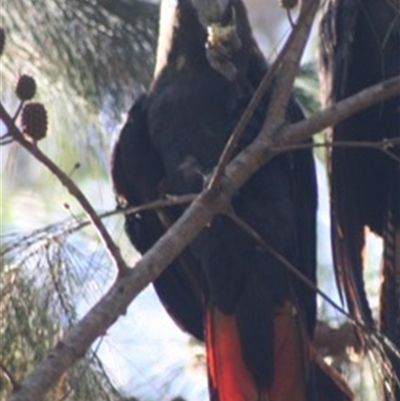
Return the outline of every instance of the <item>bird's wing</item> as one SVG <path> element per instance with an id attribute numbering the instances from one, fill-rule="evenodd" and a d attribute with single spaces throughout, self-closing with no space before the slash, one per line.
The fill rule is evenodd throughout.
<path id="1" fill-rule="evenodd" d="M 115 192 L 120 203 L 130 206 L 137 206 L 160 198 L 165 173 L 160 157 L 154 149 L 148 135 L 146 109 L 146 97 L 142 97 L 134 105 L 129 113 L 128 119 L 121 132 L 114 149 L 112 160 L 112 176 Z M 186 251 L 181 255 L 154 281 L 154 286 L 162 302 L 171 316 L 181 328 L 199 339 L 203 339 L 203 298 L 201 285 L 202 281 L 199 269 L 188 251 Z M 143 254 L 162 236 L 174 219 L 172 210 L 152 210 L 126 215 L 125 225 L 128 236 L 139 252 Z"/>
<path id="2" fill-rule="evenodd" d="M 372 314 L 365 291 L 363 275 L 362 250 L 364 246 L 364 225 L 360 212 L 360 203 L 364 195 L 356 192 L 360 185 L 359 179 L 360 171 L 357 154 L 350 149 L 335 148 L 327 152 L 330 186 L 331 212 L 331 227 L 334 264 L 338 287 L 343 300 L 344 295 L 352 314 L 369 325 L 373 325 Z M 320 64 L 320 78 L 325 105 L 331 105 L 351 94 L 349 87 L 349 76 L 351 72 L 352 56 L 352 48 L 360 11 L 360 0 L 330 0 L 326 3 L 320 26 L 319 54 Z M 339 126 L 335 127 L 329 134 L 331 140 L 342 140 L 348 132 L 354 131 L 351 119 Z"/>

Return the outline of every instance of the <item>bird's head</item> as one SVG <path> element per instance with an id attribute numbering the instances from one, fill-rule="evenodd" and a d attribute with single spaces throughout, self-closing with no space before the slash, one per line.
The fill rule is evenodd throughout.
<path id="1" fill-rule="evenodd" d="M 243 56 L 248 46 L 246 46 L 252 37 L 245 7 L 242 0 L 162 0 L 161 7 L 160 29 L 158 47 L 156 71 L 160 71 L 162 67 L 171 62 L 171 58 L 167 58 L 169 53 L 182 60 L 181 54 L 192 50 L 192 55 L 205 54 L 208 64 L 223 75 L 229 80 L 235 79 L 239 73 L 241 66 L 247 60 Z"/>
<path id="2" fill-rule="evenodd" d="M 190 1 L 197 13 L 198 18 L 201 23 L 206 30 L 209 26 L 215 24 L 224 24 L 228 23 L 231 18 L 232 7 L 232 0 L 190 0 Z"/>

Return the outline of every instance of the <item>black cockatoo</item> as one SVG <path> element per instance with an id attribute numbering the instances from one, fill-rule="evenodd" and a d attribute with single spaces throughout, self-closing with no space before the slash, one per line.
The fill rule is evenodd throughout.
<path id="1" fill-rule="evenodd" d="M 400 97 L 392 98 L 353 116 L 333 127 L 329 134 L 334 142 L 361 142 L 360 148 L 333 147 L 329 153 L 329 166 L 331 198 L 332 236 L 334 259 L 339 283 L 353 315 L 371 328 L 375 325 L 364 287 L 363 268 L 366 264 L 365 252 L 366 234 L 369 229 L 383 238 L 382 277 L 380 315 L 380 325 L 383 332 L 400 348 L 400 147 Z M 319 45 L 320 75 L 325 105 L 330 105 L 376 83 L 400 74 L 400 3 L 395 0 L 328 0 L 321 20 Z M 396 384 L 392 373 L 392 383 L 386 386 L 388 390 L 387 399 L 400 400 L 400 386 Z M 381 142 L 388 139 L 386 154 L 382 150 L 362 147 L 362 142 Z M 400 361 L 393 355 L 391 363 L 400 378 Z M 389 146 L 390 140 L 398 141 Z"/>
<path id="2" fill-rule="evenodd" d="M 313 361 L 309 347 L 315 323 L 316 307 L 315 293 L 292 276 L 276 258 L 262 249 L 252 237 L 227 216 L 219 214 L 196 238 L 190 245 L 154 282 L 155 289 L 168 312 L 182 328 L 206 343 L 210 394 L 212 401 L 295 401 L 318 400 L 316 378 L 333 392 L 322 394 L 325 400 L 348 400 L 336 386 L 335 380 Z M 241 0 L 163 0 L 162 5 L 156 72 L 148 93 L 135 103 L 115 146 L 112 162 L 112 175 L 115 191 L 121 205 L 134 206 L 161 198 L 167 194 L 179 195 L 201 191 L 207 177 L 211 174 L 234 127 L 267 69 L 266 63 L 252 35 L 245 7 Z M 232 199 L 231 211 L 260 234 L 264 240 L 314 283 L 316 266 L 316 213 L 317 203 L 316 184 L 312 151 L 308 149 L 279 155 L 256 173 Z M 148 211 L 126 216 L 126 229 L 131 241 L 140 252 L 145 253 L 181 214 L 184 208 L 176 206 L 168 209 Z M 262 125 L 269 97 L 266 93 L 241 138 L 237 151 L 241 150 L 255 138 Z M 302 118 L 302 112 L 292 98 L 287 111 L 287 119 L 294 122 Z"/>

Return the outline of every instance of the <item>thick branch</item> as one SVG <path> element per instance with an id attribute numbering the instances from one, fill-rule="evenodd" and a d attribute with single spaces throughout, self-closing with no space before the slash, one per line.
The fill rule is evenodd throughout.
<path id="1" fill-rule="evenodd" d="M 302 56 L 310 34 L 315 15 L 318 9 L 319 0 L 301 0 L 300 12 L 298 20 L 288 41 L 288 52 L 279 71 L 271 97 L 271 101 L 264 124 L 263 131 L 275 130 L 285 122 L 286 111 L 296 75 L 299 69 L 300 61 Z"/>
<path id="2" fill-rule="evenodd" d="M 148 251 L 127 276 L 120 277 L 105 295 L 86 315 L 76 326 L 70 329 L 56 346 L 36 367 L 32 373 L 21 385 L 20 389 L 12 395 L 10 401 L 37 401 L 58 381 L 63 373 L 85 353 L 94 341 L 105 333 L 141 291 L 159 275 L 183 250 L 196 236 L 204 226 L 210 222 L 216 214 L 222 212 L 228 207 L 231 197 L 262 164 L 274 156 L 271 147 L 290 144 L 308 138 L 314 133 L 342 120 L 350 115 L 392 96 L 400 94 L 400 78 L 393 78 L 389 80 L 365 90 L 306 120 L 295 124 L 286 126 L 279 132 L 266 132 L 229 164 L 224 177 L 218 189 L 203 192 L 186 210 L 182 216 L 154 246 Z"/>
<path id="3" fill-rule="evenodd" d="M 308 138 L 310 132 L 316 133 L 336 124 L 353 115 L 374 105 L 382 102 L 389 98 L 400 95 L 400 76 L 395 76 L 363 90 L 350 97 L 347 98 L 322 111 L 311 116 L 311 117 L 296 124 L 292 128 L 287 127 L 280 133 L 277 142 L 277 146 L 282 145 L 299 142 Z"/>
<path id="4" fill-rule="evenodd" d="M 352 96 L 343 100 L 336 104 L 322 111 L 317 113 L 306 119 L 294 124 L 288 124 L 274 131 L 264 129 L 258 138 L 247 148 L 236 157 L 227 170 L 228 177 L 234 177 L 239 187 L 243 185 L 247 178 L 260 168 L 264 164 L 270 160 L 278 153 L 276 149 L 282 146 L 293 145 L 310 138 L 312 135 L 340 122 L 353 115 L 385 100 L 392 97 L 400 95 L 400 76 L 387 80 L 363 90 Z"/>

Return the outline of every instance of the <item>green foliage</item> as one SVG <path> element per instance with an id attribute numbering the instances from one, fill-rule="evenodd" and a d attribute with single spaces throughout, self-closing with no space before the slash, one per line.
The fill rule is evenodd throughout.
<path id="1" fill-rule="evenodd" d="M 28 63 L 35 77 L 45 76 L 48 81 L 48 90 L 52 90 L 54 97 L 67 87 L 71 88 L 79 98 L 83 98 L 97 109 L 113 110 L 117 116 L 123 107 L 130 103 L 135 95 L 151 77 L 154 60 L 154 52 L 157 22 L 157 7 L 152 3 L 136 0 L 109 1 L 105 0 L 38 0 L 33 3 L 28 0 L 13 0 L 5 3 L 2 8 L 2 22 L 7 35 L 6 52 L 4 56 L 5 74 L 14 78 Z M 75 102 L 73 96 L 70 101 Z"/>
<path id="2" fill-rule="evenodd" d="M 77 320 L 76 309 L 79 300 L 86 299 L 86 294 L 82 290 L 90 288 L 88 281 L 92 276 L 94 268 L 99 268 L 91 263 L 93 257 L 79 251 L 76 241 L 85 241 L 86 247 L 90 242 L 90 238 L 82 238 L 81 232 L 78 239 L 69 236 L 78 222 L 71 222 L 49 226 L 25 235 L 7 235 L 2 238 L 2 247 L 0 272 L 2 284 L 0 302 L 0 312 L 3 317 L 0 324 L 0 335 L 2 339 L 1 358 L 2 364 L 17 382 L 23 379 L 57 342 L 65 330 Z M 89 353 L 64 376 L 58 385 L 48 396 L 47 400 L 60 400 L 68 395 L 68 400 L 94 399 L 99 400 L 119 400 L 123 399 L 110 382 L 94 350 Z M 12 383 L 0 368 L 0 399 L 5 399 L 12 389 Z M 99 283 L 106 280 L 104 268 L 99 276 Z"/>
<path id="3" fill-rule="evenodd" d="M 2 100 L 11 111 L 16 108 L 16 97 L 12 92 L 21 74 L 33 75 L 37 83 L 36 100 L 45 104 L 49 117 L 49 136 L 41 146 L 65 171 L 71 171 L 76 163 L 81 163 L 80 176 L 105 176 L 108 170 L 109 154 L 113 134 L 129 109 L 132 103 L 148 84 L 153 72 L 154 53 L 157 31 L 158 5 L 140 0 L 121 0 L 117 1 L 97 0 L 39 0 L 33 3 L 28 0 L 6 1 L 0 11 L 1 22 L 6 33 L 5 49 L 0 60 L 2 87 Z M 20 184 L 24 179 L 30 183 L 38 168 L 17 147 L 3 154 L 11 182 Z"/>

